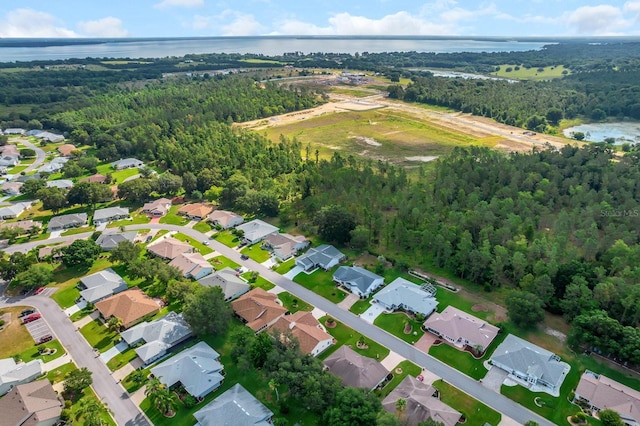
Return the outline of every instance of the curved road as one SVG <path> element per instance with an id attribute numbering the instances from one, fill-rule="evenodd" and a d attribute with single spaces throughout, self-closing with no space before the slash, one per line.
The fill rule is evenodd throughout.
<path id="1" fill-rule="evenodd" d="M 25 169 L 23 171 L 25 174 L 33 170 L 34 170 L 42 165 L 45 159 L 45 152 L 40 148 L 33 144 L 25 138 L 18 138 L 19 142 L 29 148 L 34 150 L 36 154 L 36 160 L 30 165 Z"/>

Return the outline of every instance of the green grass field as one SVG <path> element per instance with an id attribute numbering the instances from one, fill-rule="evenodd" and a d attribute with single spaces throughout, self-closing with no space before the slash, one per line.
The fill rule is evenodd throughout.
<path id="1" fill-rule="evenodd" d="M 362 336 L 352 329 L 341 323 L 336 320 L 336 326 L 332 328 L 327 327 L 327 332 L 337 340 L 336 344 L 330 347 L 319 356 L 322 360 L 327 357 L 341 346 L 346 345 L 350 346 L 354 351 L 362 355 L 381 361 L 389 354 L 390 350 L 367 338 L 363 338 L 368 347 L 363 349 L 358 348 L 356 344 L 361 337 Z M 324 325 L 327 318 L 326 316 L 319 319 L 319 322 Z"/>
<path id="2" fill-rule="evenodd" d="M 204 245 L 202 242 L 194 240 L 194 239 L 186 235 L 179 233 L 177 233 L 172 236 L 176 239 L 181 241 L 186 242 L 193 246 L 200 254 L 205 255 L 213 252 L 214 250 L 209 247 Z"/>
<path id="3" fill-rule="evenodd" d="M 255 282 L 251 284 L 254 287 L 258 287 L 263 289 L 267 291 L 275 287 L 275 285 L 269 281 L 260 276 L 258 276 Z M 242 275 L 245 279 L 249 279 L 250 275 L 250 272 L 247 272 Z"/>
<path id="4" fill-rule="evenodd" d="M 484 426 L 485 424 L 498 425 L 501 420 L 501 414 L 492 409 L 451 385 L 438 379 L 433 385 L 440 393 L 440 400 L 463 414 L 466 420 L 465 426 Z"/>
<path id="5" fill-rule="evenodd" d="M 239 238 L 231 233 L 228 229 L 217 233 L 213 235 L 214 239 L 228 247 L 237 247 L 240 242 Z"/>
<path id="6" fill-rule="evenodd" d="M 177 215 L 177 211 L 180 209 L 181 205 L 174 205 L 170 207 L 169 212 L 164 216 L 160 218 L 159 222 L 174 225 L 184 225 L 190 222 L 186 217 Z"/>
<path id="7" fill-rule="evenodd" d="M 26 363 L 36 359 L 41 359 L 44 363 L 51 361 L 64 355 L 65 351 L 61 344 L 58 340 L 54 340 L 40 345 L 34 346 L 18 354 L 19 358 Z M 48 355 L 40 354 L 39 350 L 40 348 L 55 349 L 55 353 Z"/>
<path id="8" fill-rule="evenodd" d="M 500 70 L 490 74 L 511 79 L 526 80 L 546 80 L 560 78 L 567 74 L 570 74 L 570 70 L 561 65 L 553 66 L 549 66 L 542 68 L 533 67 L 527 68 L 513 64 L 505 64 L 500 66 Z M 511 69 L 510 72 L 506 70 Z"/>
<path id="9" fill-rule="evenodd" d="M 215 270 L 219 270 L 228 267 L 232 269 L 236 269 L 240 267 L 240 265 L 239 264 L 224 256 L 220 255 L 209 259 L 209 262 L 214 266 Z"/>
<path id="10" fill-rule="evenodd" d="M 107 366 L 111 371 L 115 371 L 121 368 L 128 363 L 136 358 L 137 354 L 133 348 L 129 348 L 115 356 L 107 362 Z"/>
<path id="11" fill-rule="evenodd" d="M 105 325 L 99 320 L 94 320 L 80 329 L 80 333 L 84 336 L 87 341 L 92 347 L 97 349 L 101 353 L 102 353 L 114 346 L 114 341 L 118 335 L 116 333 L 109 331 Z"/>
<path id="12" fill-rule="evenodd" d="M 260 263 L 264 262 L 271 257 L 271 253 L 261 248 L 261 243 L 258 243 L 244 248 L 241 251 L 242 254 L 245 254 L 257 262 Z"/>
<path id="13" fill-rule="evenodd" d="M 50 380 L 53 384 L 58 383 L 64 380 L 68 373 L 69 373 L 77 368 L 73 362 L 69 362 L 58 367 L 48 372 L 46 376 L 48 380 Z"/>
<path id="14" fill-rule="evenodd" d="M 275 270 L 275 272 L 276 272 L 282 275 L 286 274 L 288 272 L 296 266 L 295 263 L 295 258 L 291 258 L 291 259 L 279 264 Z"/>
<path id="15" fill-rule="evenodd" d="M 338 303 L 345 299 L 348 293 L 337 287 L 332 280 L 332 272 L 324 271 L 319 269 L 310 274 L 302 273 L 298 274 L 294 279 L 295 282 L 331 301 L 334 303 Z"/>
<path id="16" fill-rule="evenodd" d="M 212 230 L 213 229 L 209 223 L 205 221 L 200 221 L 202 222 L 199 222 L 193 226 L 193 229 L 202 233 L 206 233 Z"/>
<path id="17" fill-rule="evenodd" d="M 278 294 L 278 299 L 281 300 L 283 305 L 290 313 L 294 313 L 300 311 L 312 311 L 314 307 L 303 300 L 300 299 L 287 292 L 282 292 Z"/>
<path id="18" fill-rule="evenodd" d="M 399 313 L 387 314 L 383 313 L 374 320 L 374 324 L 377 326 L 410 344 L 413 344 L 419 340 L 425 332 L 421 329 L 422 323 L 408 317 L 403 313 Z M 405 323 L 411 324 L 411 331 L 409 334 L 405 334 Z"/>

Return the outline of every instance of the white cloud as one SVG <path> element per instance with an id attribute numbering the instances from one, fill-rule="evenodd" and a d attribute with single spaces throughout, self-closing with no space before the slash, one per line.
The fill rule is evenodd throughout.
<path id="1" fill-rule="evenodd" d="M 204 0 L 162 0 L 162 1 L 154 5 L 155 8 L 162 9 L 170 8 L 174 7 L 195 8 L 204 6 Z"/>
<path id="2" fill-rule="evenodd" d="M 569 27 L 573 29 L 575 33 L 583 35 L 614 35 L 622 33 L 622 31 L 632 25 L 632 22 L 624 18 L 622 10 L 616 7 L 609 5 L 599 5 L 597 6 L 583 6 L 565 14 L 563 17 Z"/>
<path id="3" fill-rule="evenodd" d="M 43 37 L 78 37 L 78 34 L 71 30 L 63 27 L 61 22 L 54 16 L 44 12 L 24 8 L 22 9 L 16 9 L 6 13 L 4 17 L 2 25 L 0 25 L 0 37 L 34 38 Z"/>
<path id="4" fill-rule="evenodd" d="M 626 12 L 636 13 L 640 13 L 640 1 L 627 1 L 623 6 L 623 10 Z"/>
<path id="5" fill-rule="evenodd" d="M 192 26 L 194 29 L 199 30 L 203 30 L 207 28 L 211 25 L 213 18 L 209 16 L 195 15 L 193 19 Z"/>
<path id="6" fill-rule="evenodd" d="M 258 35 L 263 33 L 265 29 L 254 17 L 255 16 L 249 14 L 235 13 L 234 21 L 222 26 L 222 34 L 225 36 L 241 36 Z"/>
<path id="7" fill-rule="evenodd" d="M 130 33 L 122 27 L 122 21 L 117 18 L 109 16 L 98 20 L 79 22 L 78 25 L 79 29 L 84 35 L 94 37 L 125 37 L 130 36 Z"/>

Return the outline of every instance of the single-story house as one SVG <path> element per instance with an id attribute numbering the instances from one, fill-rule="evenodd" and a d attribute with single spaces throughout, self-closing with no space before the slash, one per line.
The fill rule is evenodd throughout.
<path id="1" fill-rule="evenodd" d="M 19 158 L 19 150 L 17 146 L 13 144 L 6 144 L 8 145 L 0 146 L 0 156 L 18 156 Z"/>
<path id="2" fill-rule="evenodd" d="M 2 193 L 9 196 L 15 196 L 20 194 L 21 193 L 21 189 L 24 184 L 22 182 L 11 181 L 4 183 L 2 186 Z"/>
<path id="3" fill-rule="evenodd" d="M 69 157 L 55 157 L 49 162 L 41 166 L 38 170 L 40 172 L 55 173 L 62 169 L 65 163 L 69 161 Z"/>
<path id="4" fill-rule="evenodd" d="M 94 183 L 98 183 L 102 184 L 106 183 L 107 179 L 107 177 L 101 174 L 95 174 L 93 175 L 88 177 L 80 180 L 80 182 Z"/>
<path id="5" fill-rule="evenodd" d="M 309 246 L 310 244 L 309 240 L 302 236 L 295 236 L 285 233 L 276 233 L 265 236 L 263 244 L 263 248 L 271 252 L 279 261 L 284 262 Z"/>
<path id="6" fill-rule="evenodd" d="M 240 277 L 240 273 L 229 267 L 226 267 L 218 271 L 213 272 L 212 274 L 198 280 L 198 283 L 207 287 L 212 287 L 216 286 L 221 288 L 226 302 L 233 300 L 248 292 L 251 288 L 249 284 Z"/>
<path id="7" fill-rule="evenodd" d="M 631 426 L 636 426 L 640 425 L 640 392 L 600 374 L 595 373 L 587 369 L 581 377 L 575 392 L 574 402 L 579 403 L 586 404 L 593 410 L 597 412 L 606 409 L 610 409 L 618 413 L 625 424 Z"/>
<path id="8" fill-rule="evenodd" d="M 132 288 L 100 301 L 95 305 L 99 312 L 102 318 L 106 321 L 113 317 L 119 318 L 122 322 L 124 329 L 129 328 L 158 312 L 160 308 L 157 302 L 150 298 L 138 288 Z"/>
<path id="9" fill-rule="evenodd" d="M 135 351 L 146 366 L 165 356 L 170 349 L 192 336 L 192 330 L 184 319 L 182 315 L 175 312 L 170 312 L 162 317 L 150 322 L 144 322 L 122 332 L 121 336 L 126 343 L 131 347 L 136 346 Z M 135 346 L 141 343 L 143 345 Z"/>
<path id="10" fill-rule="evenodd" d="M 171 237 L 167 237 L 157 241 L 147 247 L 148 252 L 151 254 L 166 260 L 171 260 L 184 253 L 190 253 L 194 250 L 191 245 Z"/>
<path id="11" fill-rule="evenodd" d="M 373 300 L 377 303 L 383 306 L 389 311 L 402 310 L 409 311 L 415 314 L 420 314 L 426 317 L 433 313 L 436 309 L 438 303 L 434 296 L 435 295 L 431 288 L 426 289 L 403 278 L 399 277 L 373 296 Z"/>
<path id="12" fill-rule="evenodd" d="M 0 218 L 5 220 L 10 219 L 14 219 L 20 216 L 26 210 L 31 207 L 31 202 L 20 202 L 0 207 Z"/>
<path id="13" fill-rule="evenodd" d="M 45 259 L 48 256 L 52 256 L 52 260 L 59 261 L 62 257 L 61 249 L 72 244 L 74 240 L 73 238 L 69 238 L 63 242 L 55 245 L 42 247 L 38 251 L 38 259 L 41 260 Z"/>
<path id="14" fill-rule="evenodd" d="M 13 358 L 9 358 L 5 359 L 0 359 L 0 396 L 4 395 L 14 387 L 22 384 L 29 383 L 33 381 L 42 374 L 44 365 L 43 361 L 39 359 L 33 360 L 26 363 L 16 363 Z"/>
<path id="15" fill-rule="evenodd" d="M 139 168 L 144 167 L 144 163 L 136 158 L 127 158 L 125 159 L 121 159 L 111 163 L 110 165 L 113 169 L 120 170 L 131 168 Z"/>
<path id="16" fill-rule="evenodd" d="M 47 187 L 54 187 L 67 190 L 73 187 L 74 185 L 73 181 L 72 180 L 64 179 L 58 179 L 60 180 L 47 181 L 46 184 Z"/>
<path id="17" fill-rule="evenodd" d="M 384 283 L 384 278 L 372 272 L 357 266 L 340 266 L 333 275 L 333 280 L 361 298 L 366 298 L 374 291 Z"/>
<path id="18" fill-rule="evenodd" d="M 192 204 L 186 204 L 179 209 L 177 213 L 178 215 L 185 216 L 192 220 L 202 221 L 207 215 L 213 211 L 213 206 L 211 205 L 199 203 L 194 203 Z"/>
<path id="19" fill-rule="evenodd" d="M 47 141 L 53 143 L 55 143 L 60 142 L 65 140 L 65 138 L 63 135 L 50 132 L 46 131 L 42 131 L 35 135 L 36 138 Z"/>
<path id="20" fill-rule="evenodd" d="M 340 377 L 344 386 L 347 387 L 364 388 L 368 390 L 374 390 L 384 381 L 390 372 L 381 364 L 375 360 L 361 355 L 357 353 L 347 345 L 343 345 L 332 354 L 324 360 L 324 364 L 330 372 Z"/>
<path id="21" fill-rule="evenodd" d="M 25 133 L 25 129 L 21 128 L 8 128 L 4 130 L 4 134 L 7 135 L 24 135 Z"/>
<path id="22" fill-rule="evenodd" d="M 93 221 L 94 224 L 99 224 L 114 221 L 128 219 L 129 217 L 129 208 L 116 206 L 102 209 L 99 209 L 94 212 Z"/>
<path id="23" fill-rule="evenodd" d="M 255 288 L 231 303 L 232 308 L 237 316 L 249 327 L 257 333 L 263 331 L 275 323 L 281 317 L 287 313 L 287 309 L 276 302 L 278 300 L 277 295 L 267 292 L 261 288 Z"/>
<path id="24" fill-rule="evenodd" d="M 290 333 L 298 341 L 301 352 L 313 356 L 317 356 L 332 345 L 334 341 L 333 337 L 327 333 L 311 312 L 299 311 L 293 314 L 282 316 L 275 322 L 271 328 L 277 330 L 283 335 Z"/>
<path id="25" fill-rule="evenodd" d="M 194 413 L 198 426 L 212 426 L 227 425 L 250 426 L 272 426 L 273 413 L 241 385 L 238 383 L 229 389 L 199 410 Z"/>
<path id="26" fill-rule="evenodd" d="M 20 220 L 22 221 L 5 223 L 0 226 L 0 229 L 11 228 L 17 229 L 20 233 L 25 233 L 35 227 L 39 230 L 42 228 L 42 223 L 37 221 L 29 220 Z"/>
<path id="27" fill-rule="evenodd" d="M 214 269 L 212 265 L 199 253 L 195 252 L 196 253 L 181 253 L 172 260 L 168 265 L 174 267 L 180 271 L 184 277 L 198 280 L 212 273 Z"/>
<path id="28" fill-rule="evenodd" d="M 538 390 L 557 396 L 563 381 L 570 369 L 569 364 L 561 361 L 559 356 L 530 342 L 509 334 L 505 339 L 496 349 L 489 360 L 492 365 L 509 373 L 510 377 L 521 384 L 534 387 Z"/>
<path id="29" fill-rule="evenodd" d="M 131 231 L 125 232 L 102 233 L 95 242 L 102 248 L 103 251 L 110 251 L 116 248 L 121 242 L 128 241 L 133 243 L 138 234 L 137 231 Z"/>
<path id="30" fill-rule="evenodd" d="M 220 355 L 206 343 L 202 341 L 159 364 L 151 369 L 151 373 L 156 377 L 168 388 L 180 383 L 189 394 L 196 398 L 201 398 L 220 387 L 224 379 L 223 371 L 224 367 L 219 360 Z"/>
<path id="31" fill-rule="evenodd" d="M 47 229 L 49 232 L 72 228 L 79 227 L 83 226 L 87 224 L 88 217 L 86 213 L 77 213 L 75 214 L 70 214 L 58 216 L 51 218 L 47 225 Z"/>
<path id="32" fill-rule="evenodd" d="M 70 157 L 74 154 L 71 154 L 78 149 L 75 145 L 67 143 L 62 145 L 57 148 L 58 153 L 64 157 Z"/>
<path id="33" fill-rule="evenodd" d="M 310 271 L 316 268 L 321 268 L 325 270 L 328 270 L 342 262 L 347 257 L 333 246 L 324 244 L 314 248 L 310 248 L 307 252 L 295 259 L 295 265 L 301 267 L 305 271 Z"/>
<path id="34" fill-rule="evenodd" d="M 0 412 L 2 416 L 0 419 L 0 425 L 7 426 L 51 426 L 57 423 L 60 417 L 64 405 L 64 401 L 56 392 L 49 381 L 45 379 L 30 383 L 19 385 L 13 388 L 7 395 L 0 399 Z"/>
<path id="35" fill-rule="evenodd" d="M 18 165 L 20 161 L 19 156 L 13 155 L 5 155 L 1 157 L 0 158 L 0 166 L 9 167 L 14 167 Z"/>
<path id="36" fill-rule="evenodd" d="M 143 204 L 142 212 L 152 217 L 161 217 L 167 214 L 172 204 L 171 200 L 166 198 L 161 198 L 150 202 Z"/>
<path id="37" fill-rule="evenodd" d="M 223 229 L 229 229 L 241 224 L 244 222 L 244 218 L 240 215 L 233 212 L 222 210 L 216 210 L 208 215 L 208 221 L 217 226 L 219 226 Z"/>
<path id="38" fill-rule="evenodd" d="M 86 301 L 94 304 L 99 301 L 114 294 L 116 294 L 126 290 L 128 286 L 124 279 L 117 274 L 113 269 L 108 268 L 103 270 L 82 278 L 80 280 L 78 287 L 82 289 L 80 292 L 81 297 Z"/>
<path id="39" fill-rule="evenodd" d="M 462 348 L 466 346 L 471 348 L 476 347 L 482 347 L 480 352 L 484 352 L 495 338 L 499 332 L 499 328 L 452 306 L 448 306 L 440 313 L 435 313 L 425 321 L 424 328 L 428 331 L 456 346 Z"/>
<path id="40" fill-rule="evenodd" d="M 6 175 L 8 171 L 7 167 L 5 166 L 0 166 L 0 175 Z"/>
<path id="41" fill-rule="evenodd" d="M 267 236 L 276 233 L 280 230 L 278 228 L 259 219 L 256 219 L 249 222 L 244 223 L 237 226 L 236 229 L 240 230 L 244 232 L 244 240 L 250 244 L 253 244 L 261 241 Z"/>
<path id="42" fill-rule="evenodd" d="M 397 402 L 400 398 L 406 402 L 403 412 L 403 417 L 408 425 L 414 426 L 429 419 L 441 423 L 445 426 L 455 426 L 459 421 L 462 416 L 462 414 L 441 401 L 436 397 L 437 391 L 432 385 L 426 384 L 414 377 L 408 375 L 397 386 L 382 402 L 383 409 L 388 412 L 395 414 L 397 413 Z"/>

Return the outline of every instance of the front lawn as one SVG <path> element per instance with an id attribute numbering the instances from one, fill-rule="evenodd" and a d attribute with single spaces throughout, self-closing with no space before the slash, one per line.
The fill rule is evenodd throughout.
<path id="1" fill-rule="evenodd" d="M 258 276 L 255 282 L 249 284 L 254 287 L 258 287 L 264 289 L 265 291 L 269 291 L 275 287 L 275 285 L 261 276 Z M 241 275 L 244 279 L 249 280 L 251 276 L 251 272 L 247 272 Z"/>
<path id="2" fill-rule="evenodd" d="M 200 221 L 202 222 L 199 222 L 193 226 L 193 229 L 202 233 L 206 233 L 212 230 L 213 229 L 209 223 L 205 221 Z"/>
<path id="3" fill-rule="evenodd" d="M 83 400 L 88 399 L 95 399 L 101 402 L 94 392 L 90 386 L 82 391 L 83 396 L 76 401 L 71 407 L 72 413 L 73 424 L 84 424 L 82 417 L 77 417 L 77 411 L 81 404 Z M 106 408 L 103 408 L 100 413 L 101 423 L 103 425 L 117 426 L 115 422 L 111 416 L 106 410 Z"/>
<path id="4" fill-rule="evenodd" d="M 95 229 L 94 228 L 89 226 L 85 227 L 71 228 L 66 230 L 59 235 L 63 236 L 66 236 L 84 233 L 91 232 Z"/>
<path id="5" fill-rule="evenodd" d="M 61 308 L 64 309 L 68 308 L 76 304 L 75 302 L 80 295 L 80 291 L 74 286 L 56 291 L 50 297 L 55 301 L 56 301 Z"/>
<path id="6" fill-rule="evenodd" d="M 205 255 L 213 252 L 214 250 L 207 246 L 206 246 L 201 242 L 193 239 L 193 238 L 181 233 L 177 233 L 172 236 L 176 239 L 181 241 L 186 242 L 193 246 L 200 254 Z"/>
<path id="7" fill-rule="evenodd" d="M 217 233 L 213 235 L 213 238 L 219 242 L 227 246 L 232 248 L 237 246 L 240 244 L 240 240 L 236 235 L 232 234 L 230 230 L 226 230 Z"/>
<path id="8" fill-rule="evenodd" d="M 64 355 L 65 351 L 61 344 L 58 340 L 54 340 L 40 345 L 34 346 L 18 354 L 18 356 L 23 362 L 27 363 L 31 361 L 37 359 L 41 359 L 44 363 L 51 361 L 60 357 Z M 55 349 L 56 353 L 49 355 L 44 355 L 39 352 L 40 348 Z"/>
<path id="9" fill-rule="evenodd" d="M 62 365 L 52 370 L 47 373 L 46 378 L 53 384 L 63 381 L 68 374 L 69 373 L 77 368 L 73 362 L 69 362 Z"/>
<path id="10" fill-rule="evenodd" d="M 133 213 L 130 215 L 131 219 L 125 219 L 117 221 L 109 222 L 106 228 L 117 228 L 121 226 L 135 225 L 142 224 L 146 224 L 150 222 L 150 218 L 146 214 L 138 213 Z"/>
<path id="11" fill-rule="evenodd" d="M 246 247 L 241 250 L 241 253 L 245 254 L 255 261 L 259 263 L 263 263 L 271 257 L 271 254 L 267 251 L 261 248 L 261 242 L 253 245 Z"/>
<path id="12" fill-rule="evenodd" d="M 226 267 L 228 267 L 235 270 L 236 269 L 240 267 L 240 265 L 239 264 L 224 256 L 220 255 L 209 259 L 210 263 L 214 266 L 215 270 L 220 270 Z"/>
<path id="13" fill-rule="evenodd" d="M 298 311 L 311 311 L 315 308 L 306 302 L 287 292 L 282 292 L 278 294 L 278 300 L 282 301 L 283 305 L 290 313 L 294 313 Z"/>
<path id="14" fill-rule="evenodd" d="M 159 223 L 162 223 L 176 225 L 186 225 L 190 221 L 187 217 L 177 215 L 177 211 L 180 209 L 181 205 L 174 205 L 170 207 L 170 208 L 168 213 L 164 216 L 159 219 Z"/>
<path id="15" fill-rule="evenodd" d="M 362 336 L 347 326 L 335 320 L 336 326 L 333 328 L 326 327 L 325 322 L 329 317 L 325 316 L 319 319 L 319 322 L 327 328 L 327 332 L 337 340 L 337 343 L 333 345 L 323 352 L 319 357 L 321 359 L 326 359 L 329 355 L 337 350 L 341 345 L 348 345 L 356 352 L 362 355 L 375 359 L 379 361 L 385 358 L 389 354 L 390 350 L 368 338 L 364 338 L 364 342 L 368 347 L 361 349 L 357 347 L 357 343 L 361 338 Z"/>
<path id="16" fill-rule="evenodd" d="M 382 313 L 374 320 L 374 324 L 391 334 L 401 339 L 410 344 L 413 344 L 419 340 L 425 332 L 421 329 L 422 323 L 410 318 L 403 313 L 398 313 L 388 314 Z M 404 332 L 407 324 L 411 326 L 411 332 L 407 334 Z"/>
<path id="17" fill-rule="evenodd" d="M 291 258 L 284 262 L 279 264 L 275 269 L 275 272 L 282 275 L 286 274 L 288 272 L 296 266 L 295 263 L 295 258 Z"/>
<path id="18" fill-rule="evenodd" d="M 357 315 L 361 315 L 362 314 L 371 307 L 371 300 L 373 296 L 372 295 L 365 299 L 360 299 L 357 301 L 350 307 L 349 311 Z"/>
<path id="19" fill-rule="evenodd" d="M 347 295 L 347 293 L 338 287 L 332 280 L 332 272 L 329 272 L 319 269 L 310 274 L 303 273 L 297 274 L 293 281 L 318 294 L 332 302 L 337 304 L 345 299 Z"/>
<path id="20" fill-rule="evenodd" d="M 107 362 L 107 366 L 111 371 L 115 371 L 119 369 L 136 358 L 137 354 L 133 348 L 129 348 L 124 351 L 118 354 Z"/>
<path id="21" fill-rule="evenodd" d="M 465 426 L 484 426 L 485 424 L 498 425 L 501 420 L 501 414 L 447 383 L 438 380 L 432 384 L 440 393 L 440 400 L 461 413 L 466 420 Z"/>
<path id="22" fill-rule="evenodd" d="M 90 305 L 86 307 L 77 312 L 76 312 L 69 317 L 72 322 L 78 321 L 91 313 L 96 309 Z"/>
<path id="23" fill-rule="evenodd" d="M 383 399 L 391 393 L 399 384 L 405 377 L 409 375 L 413 377 L 416 377 L 422 373 L 422 368 L 418 366 L 407 360 L 401 362 L 390 372 L 394 377 L 381 389 L 380 394 L 381 399 Z M 399 369 L 402 371 L 399 374 L 397 371 L 395 371 Z"/>
<path id="24" fill-rule="evenodd" d="M 84 336 L 88 343 L 94 348 L 98 349 L 99 352 L 102 353 L 114 346 L 115 342 L 119 334 L 109 331 L 108 329 L 98 318 L 80 329 L 80 333 Z"/>

